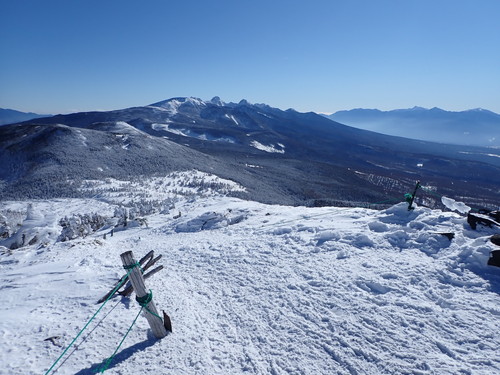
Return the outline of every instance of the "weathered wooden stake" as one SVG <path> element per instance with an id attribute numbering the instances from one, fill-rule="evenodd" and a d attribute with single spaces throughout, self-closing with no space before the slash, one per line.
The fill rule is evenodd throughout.
<path id="1" fill-rule="evenodd" d="M 144 309 L 145 316 L 156 338 L 160 339 L 168 335 L 163 322 L 158 316 L 160 316 L 152 299 L 147 305 L 147 309 Z M 144 297 L 148 295 L 145 284 L 144 279 L 139 267 L 134 267 L 129 275 L 129 279 L 138 298 Z M 136 263 L 131 250 L 120 254 L 124 267 L 133 267 Z M 148 310 L 152 312 L 151 314 Z"/>
<path id="2" fill-rule="evenodd" d="M 133 291 L 133 289 L 132 285 L 128 285 L 124 290 L 117 292 L 120 295 L 126 297 L 130 295 Z M 149 272 L 144 274 L 143 276 L 144 280 L 145 280 L 156 273 L 163 269 L 163 265 L 161 265 Z"/>
<path id="3" fill-rule="evenodd" d="M 132 285 L 129 284 L 121 293 L 114 290 L 126 280 L 128 280 L 128 275 L 124 275 L 111 289 L 107 294 L 100 299 L 97 303 L 103 303 L 106 299 L 110 298 L 113 292 L 117 293 L 123 296 L 129 296 L 133 291 Z M 152 250 L 142 258 L 139 262 L 142 268 L 143 273 L 153 265 L 160 259 L 161 259 L 162 255 L 157 256 L 159 257 L 154 258 L 154 251 Z M 159 266 L 153 270 L 143 275 L 144 280 L 161 270 L 164 266 Z"/>

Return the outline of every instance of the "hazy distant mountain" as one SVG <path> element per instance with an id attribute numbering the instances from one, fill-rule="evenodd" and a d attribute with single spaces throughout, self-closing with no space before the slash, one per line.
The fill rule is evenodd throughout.
<path id="1" fill-rule="evenodd" d="M 415 107 L 411 109 L 401 109 L 389 111 L 382 111 L 375 109 L 355 109 L 347 111 L 340 111 L 326 117 L 335 121 L 352 126 L 385 134 L 400 136 L 430 141 L 455 144 L 483 146 L 500 146 L 500 115 L 484 109 L 476 109 L 458 112 L 447 111 L 437 108 L 427 109 L 419 107 Z"/>
<path id="2" fill-rule="evenodd" d="M 28 120 L 36 118 L 48 117 L 52 115 L 42 115 L 34 113 L 29 112 L 29 113 L 17 111 L 16 110 L 0 108 L 0 125 L 10 124 Z"/>
<path id="3" fill-rule="evenodd" d="M 236 181 L 247 189 L 242 197 L 268 203 L 319 205 L 327 204 L 354 205 L 384 201 L 389 197 L 398 199 L 412 189 L 417 178 L 427 185 L 438 187 L 440 192 L 476 205 L 497 204 L 500 181 L 500 151 L 485 148 L 444 145 L 384 135 L 343 125 L 313 113 L 300 113 L 293 110 L 284 111 L 261 104 L 251 104 L 244 100 L 238 103 L 225 103 L 218 98 L 208 101 L 192 98 L 174 98 L 146 106 L 106 112 L 84 112 L 33 120 L 0 128 L 0 196 L 13 198 L 76 195 L 78 183 L 81 179 L 128 178 L 144 175 L 160 175 L 179 170 L 196 169 Z M 431 205 L 437 200 L 429 195 L 427 203 Z M 68 178 L 76 182 L 69 185 Z"/>

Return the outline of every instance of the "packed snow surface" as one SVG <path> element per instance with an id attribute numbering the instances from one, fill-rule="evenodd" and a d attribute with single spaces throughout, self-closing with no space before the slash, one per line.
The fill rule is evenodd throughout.
<path id="1" fill-rule="evenodd" d="M 148 226 L 129 226 L 111 235 L 108 227 L 82 238 L 57 243 L 57 218 L 77 212 L 111 215 L 122 202 L 132 200 L 116 181 L 109 181 L 109 196 L 101 192 L 95 199 L 18 202 L 3 202 L 2 212 L 7 219 L 19 211 L 17 227 L 30 237 L 39 232 L 38 242 L 12 250 L 2 247 L 0 262 L 0 315 L 0 375 L 44 374 L 100 306 L 95 304 L 125 272 L 121 267 L 120 254 L 131 249 L 137 259 L 154 249 L 165 269 L 146 280 L 159 310 L 165 310 L 172 320 L 173 332 L 160 341 L 151 336 L 146 319 L 140 316 L 105 374 L 114 374 L 500 374 L 498 351 L 500 346 L 500 269 L 485 265 L 494 245 L 487 241 L 496 229 L 482 228 L 473 232 L 460 214 L 418 207 L 410 212 L 404 202 L 382 211 L 353 208 L 315 208 L 272 206 L 216 195 L 179 197 L 172 209 L 146 216 Z M 92 375 L 115 350 L 140 308 L 133 298 L 113 297 L 50 373 Z M 456 233 L 451 241 L 440 233 Z M 160 186 L 160 181 L 152 181 L 150 186 Z M 151 195 L 159 193 L 151 187 Z"/>

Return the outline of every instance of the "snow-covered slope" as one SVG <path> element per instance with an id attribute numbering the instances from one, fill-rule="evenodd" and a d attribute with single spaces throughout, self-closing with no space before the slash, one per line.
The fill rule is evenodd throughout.
<path id="1" fill-rule="evenodd" d="M 239 186 L 197 173 L 191 176 L 178 175 L 167 181 L 156 180 L 125 190 L 125 184 L 110 180 L 105 184 L 89 181 L 87 188 L 96 190 L 96 199 L 5 202 L 0 213 L 27 236 L 47 227 L 57 231 L 56 218 L 94 212 L 110 217 L 120 208 L 157 201 L 168 202 L 168 208 L 145 216 L 148 226 L 129 226 L 110 237 L 110 227 L 71 241 L 56 242 L 56 233 L 43 232 L 33 244 L 13 250 L 0 248 L 1 305 L 0 310 L 0 375 L 44 374 L 97 309 L 96 303 L 124 273 L 119 254 L 132 249 L 137 259 L 153 249 L 166 268 L 146 281 L 158 306 L 170 315 L 174 331 L 159 342 L 150 336 L 146 320 L 140 316 L 106 373 L 111 374 L 499 374 L 500 268 L 485 266 L 493 245 L 487 240 L 496 230 L 482 228 L 473 232 L 460 214 L 418 207 L 410 212 L 404 202 L 382 211 L 353 208 L 315 208 L 272 206 L 225 197 L 212 188 L 220 183 L 230 190 Z M 114 351 L 140 308 L 133 299 L 114 297 L 54 368 L 56 374 L 93 374 Z M 455 232 L 452 241 L 436 232 Z"/>

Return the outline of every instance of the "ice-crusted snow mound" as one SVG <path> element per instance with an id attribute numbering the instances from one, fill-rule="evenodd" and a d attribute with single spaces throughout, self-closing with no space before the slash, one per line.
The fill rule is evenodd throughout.
<path id="1" fill-rule="evenodd" d="M 163 255 L 164 270 L 147 280 L 157 305 L 171 316 L 174 332 L 160 341 L 152 340 L 145 318 L 140 318 L 121 348 L 106 374 L 488 374 L 499 373 L 500 268 L 486 266 L 489 253 L 494 247 L 487 239 L 497 230 L 484 228 L 473 232 L 460 214 L 418 207 L 410 212 L 404 203 L 383 211 L 349 208 L 315 208 L 272 206 L 222 197 L 178 201 L 170 214 L 156 214 L 148 217 L 149 227 L 138 227 L 118 232 L 104 240 L 102 232 L 74 241 L 51 243 L 44 248 L 34 245 L 0 254 L 1 295 L 0 346 L 0 374 L 44 374 L 64 349 L 43 339 L 60 336 L 55 342 L 65 347 L 97 309 L 95 302 L 104 295 L 124 272 L 120 266 L 120 253 L 131 249 L 138 258 L 151 250 Z M 140 308 L 133 299 L 113 298 L 77 342 L 77 349 L 58 367 L 57 374 L 92 374 L 113 352 Z M 68 201 L 45 206 L 57 213 Z M 455 233 L 452 241 L 440 233 Z M 39 205 L 40 219 L 47 214 Z"/>
<path id="2" fill-rule="evenodd" d="M 441 199 L 442 203 L 449 209 L 453 211 L 457 211 L 464 214 L 470 211 L 471 209 L 472 208 L 466 205 L 462 202 L 458 202 L 453 199 L 446 197 L 443 196 Z"/>
<path id="3" fill-rule="evenodd" d="M 192 218 L 182 221 L 175 226 L 175 232 L 197 232 L 203 230 L 210 230 L 222 228 L 231 225 L 238 224 L 246 218 L 246 211 L 241 211 L 239 210 L 235 212 L 231 208 L 226 212 L 206 212 L 194 218 Z"/>

